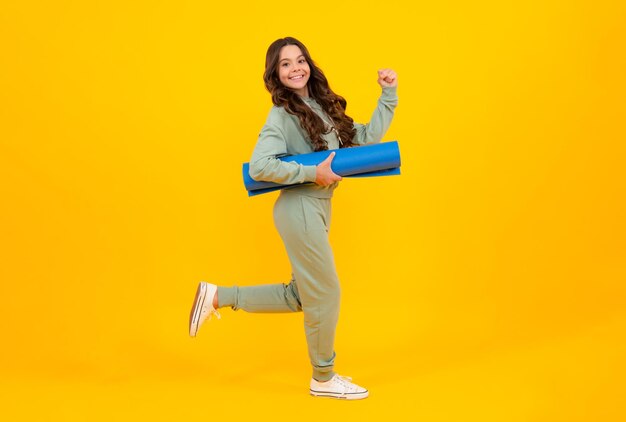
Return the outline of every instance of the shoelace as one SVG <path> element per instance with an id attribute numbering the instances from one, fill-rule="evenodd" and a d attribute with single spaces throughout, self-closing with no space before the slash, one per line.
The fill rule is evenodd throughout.
<path id="1" fill-rule="evenodd" d="M 206 319 L 208 321 L 210 321 L 212 318 L 213 314 L 215 314 L 219 320 L 220 318 L 221 320 L 221 316 L 219 312 L 215 309 L 214 308 L 209 310 L 207 307 L 203 307 L 202 312 L 203 313 L 205 313 L 205 311 L 208 311 L 208 315 Z"/>
<path id="2" fill-rule="evenodd" d="M 357 386 L 351 382 L 352 378 L 347 376 L 343 376 L 337 375 L 337 379 L 341 385 L 349 391 L 353 392 L 358 390 Z"/>
<path id="3" fill-rule="evenodd" d="M 213 314 L 215 314 L 217 317 L 217 319 L 221 319 L 221 316 L 219 312 L 215 309 L 211 310 L 208 317 L 209 322 L 211 319 Z"/>

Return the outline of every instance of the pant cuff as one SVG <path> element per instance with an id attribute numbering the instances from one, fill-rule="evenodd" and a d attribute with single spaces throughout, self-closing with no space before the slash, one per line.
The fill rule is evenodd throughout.
<path id="1" fill-rule="evenodd" d="M 238 309 L 237 305 L 238 289 L 238 286 L 229 287 L 225 287 L 217 286 L 218 300 L 218 308 L 225 307 L 232 307 L 233 311 Z"/>
<path id="2" fill-rule="evenodd" d="M 328 370 L 324 370 L 323 372 L 317 369 L 313 369 L 313 378 L 318 381 L 320 382 L 324 382 L 328 381 L 334 377 L 335 373 L 331 368 Z"/>

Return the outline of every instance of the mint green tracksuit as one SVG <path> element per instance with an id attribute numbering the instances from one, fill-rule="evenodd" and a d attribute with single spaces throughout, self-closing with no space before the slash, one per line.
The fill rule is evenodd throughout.
<path id="1" fill-rule="evenodd" d="M 252 179 L 297 185 L 282 190 L 274 206 L 274 223 L 284 243 L 292 268 L 292 278 L 288 284 L 275 284 L 245 287 L 218 287 L 218 307 L 228 306 L 250 312 L 294 312 L 303 311 L 305 331 L 310 359 L 313 369 L 313 377 L 319 381 L 326 381 L 334 376 L 333 368 L 335 357 L 334 340 L 340 305 L 340 286 L 328 237 L 331 217 L 331 197 L 338 183 L 323 187 L 313 183 L 301 184 L 315 181 L 316 167 L 284 162 L 275 157 L 286 154 L 293 155 L 313 152 L 305 131 L 300 125 L 297 117 L 289 114 L 281 107 L 273 106 L 260 135 L 250 161 L 250 175 Z M 356 132 L 355 143 L 362 145 L 380 142 L 390 125 L 397 102 L 396 88 L 383 88 L 377 107 L 367 125 L 355 123 Z M 327 123 L 328 118 L 314 99 L 301 97 Z M 333 131 L 323 136 L 331 150 L 339 148 L 338 139 Z"/>

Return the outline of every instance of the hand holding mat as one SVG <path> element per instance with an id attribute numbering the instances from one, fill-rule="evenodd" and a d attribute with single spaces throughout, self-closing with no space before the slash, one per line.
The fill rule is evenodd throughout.
<path id="1" fill-rule="evenodd" d="M 400 174 L 400 155 L 397 141 L 384 143 L 316 152 L 304 154 L 280 157 L 279 159 L 286 162 L 294 162 L 304 165 L 318 165 L 328 157 L 331 152 L 335 152 L 331 167 L 333 172 L 343 177 L 365 177 L 395 175 Z M 252 196 L 277 190 L 293 185 L 286 185 L 270 182 L 253 180 L 249 174 L 249 163 L 244 163 L 242 168 L 244 184 L 249 196 Z"/>

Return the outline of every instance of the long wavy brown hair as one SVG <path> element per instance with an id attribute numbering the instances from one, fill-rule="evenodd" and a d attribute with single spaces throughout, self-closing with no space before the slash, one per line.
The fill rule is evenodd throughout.
<path id="1" fill-rule="evenodd" d="M 316 101 L 333 121 L 341 139 L 340 148 L 352 146 L 356 132 L 353 119 L 345 114 L 347 103 L 345 99 L 332 91 L 324 74 L 312 59 L 306 47 L 299 41 L 291 36 L 274 41 L 268 49 L 266 56 L 265 71 L 263 76 L 266 88 L 271 94 L 273 103 L 277 106 L 282 106 L 290 114 L 297 116 L 301 125 L 308 134 L 314 151 L 328 150 L 328 145 L 321 136 L 331 130 L 318 115 L 305 104 L 298 94 L 286 87 L 280 82 L 278 68 L 281 48 L 288 45 L 295 45 L 300 48 L 310 68 L 309 80 L 307 84 L 309 96 Z"/>

